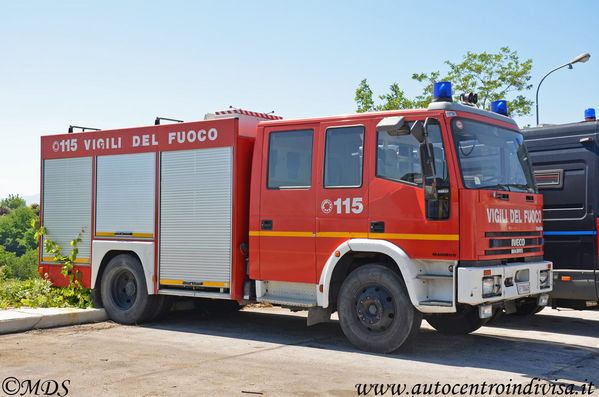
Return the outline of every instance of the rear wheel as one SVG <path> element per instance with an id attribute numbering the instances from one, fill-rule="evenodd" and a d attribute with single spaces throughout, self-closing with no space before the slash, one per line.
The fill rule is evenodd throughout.
<path id="1" fill-rule="evenodd" d="M 101 284 L 102 302 L 107 313 L 110 319 L 123 324 L 133 324 L 143 322 L 149 320 L 157 309 L 158 297 L 147 293 L 147 287 L 142 267 L 138 259 L 129 254 L 122 254 L 113 258 L 108 264 L 104 272 Z"/>
<path id="2" fill-rule="evenodd" d="M 338 297 L 338 311 L 340 324 L 343 331 L 352 344 L 363 350 L 380 353 L 388 353 L 396 350 L 416 335 L 420 327 L 421 315 L 411 304 L 405 285 L 400 276 L 385 266 L 374 264 L 360 267 L 352 272 L 345 280 L 342 285 Z"/>
<path id="3" fill-rule="evenodd" d="M 489 319 L 482 319 L 479 317 L 478 310 L 474 307 L 469 306 L 462 308 L 458 313 L 442 314 L 434 314 L 428 315 L 424 318 L 431 326 L 441 333 L 448 334 L 457 335 L 470 333 L 478 329 L 489 321 Z"/>
<path id="4" fill-rule="evenodd" d="M 102 301 L 101 295 L 100 288 L 95 288 L 91 289 L 90 293 L 92 304 L 94 308 L 102 308 L 104 307 Z"/>

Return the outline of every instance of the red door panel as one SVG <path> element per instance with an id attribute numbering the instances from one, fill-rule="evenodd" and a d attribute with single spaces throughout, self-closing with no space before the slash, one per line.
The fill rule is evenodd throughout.
<path id="1" fill-rule="evenodd" d="M 315 262 L 315 198 L 314 177 L 315 171 L 313 149 L 318 141 L 315 125 L 292 126 L 292 127 L 280 127 L 276 129 L 266 129 L 263 150 L 267 157 L 262 170 L 262 188 L 260 207 L 259 233 L 260 239 L 260 275 L 263 280 L 283 281 L 307 283 L 316 283 Z"/>
<path id="2" fill-rule="evenodd" d="M 340 244 L 352 237 L 359 237 L 366 238 L 369 230 L 368 216 L 369 208 L 369 196 L 368 192 L 369 178 L 369 152 L 368 147 L 372 138 L 372 123 L 368 120 L 359 124 L 351 122 L 322 123 L 320 127 L 320 144 L 318 150 L 318 157 L 319 163 L 316 208 L 317 228 L 316 251 L 317 273 L 319 275 L 328 258 Z"/>
<path id="3" fill-rule="evenodd" d="M 445 124 L 434 123 L 429 128 L 429 142 L 434 143 L 435 159 L 437 173 L 436 180 L 443 180 L 443 186 L 437 190 L 449 195 L 449 217 L 445 219 L 427 219 L 425 197 L 420 166 L 419 144 L 413 136 L 389 136 L 382 132 L 375 139 L 373 146 L 378 151 L 372 156 L 370 164 L 373 169 L 373 176 L 370 183 L 370 222 L 384 222 L 384 233 L 370 233 L 370 238 L 379 238 L 391 241 L 405 251 L 409 257 L 423 259 L 457 260 L 459 256 L 459 221 L 458 190 L 454 169 L 447 164 L 452 164 L 452 155 L 448 145 L 448 138 Z M 447 162 L 442 162 L 445 155 Z"/>

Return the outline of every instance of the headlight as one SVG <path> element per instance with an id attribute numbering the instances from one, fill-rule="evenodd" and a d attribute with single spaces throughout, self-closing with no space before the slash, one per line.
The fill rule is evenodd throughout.
<path id="1" fill-rule="evenodd" d="M 540 288 L 549 288 L 550 286 L 550 274 L 549 270 L 541 270 L 539 274 L 539 282 Z"/>
<path id="2" fill-rule="evenodd" d="M 495 276 L 483 277 L 482 282 L 482 295 L 485 299 L 487 297 L 500 296 L 501 294 L 501 276 L 497 275 Z"/>

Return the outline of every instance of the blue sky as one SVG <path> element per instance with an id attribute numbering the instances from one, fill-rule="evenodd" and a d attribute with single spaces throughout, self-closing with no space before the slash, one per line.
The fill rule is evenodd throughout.
<path id="1" fill-rule="evenodd" d="M 443 60 L 460 61 L 465 52 L 496 52 L 503 45 L 517 51 L 522 59 L 533 59 L 532 81 L 535 87 L 526 94 L 533 99 L 536 87 L 543 74 L 584 52 L 592 53 L 589 62 L 555 72 L 542 83 L 539 101 L 541 123 L 561 123 L 581 120 L 587 107 L 599 107 L 599 31 L 596 20 L 599 10 L 598 1 L 434 1 L 418 2 L 396 1 L 167 1 L 0 1 L 0 198 L 12 193 L 31 195 L 39 192 L 39 135 L 66 132 L 69 123 L 106 129 L 152 124 L 156 115 L 190 121 L 203 119 L 204 114 L 233 106 L 256 111 L 273 111 L 286 118 L 353 113 L 355 89 L 362 78 L 367 78 L 376 95 L 385 93 L 390 83 L 397 82 L 410 98 L 420 93 L 422 86 L 410 78 L 413 72 L 446 71 Z M 520 125 L 535 124 L 535 115 L 515 119 Z"/>

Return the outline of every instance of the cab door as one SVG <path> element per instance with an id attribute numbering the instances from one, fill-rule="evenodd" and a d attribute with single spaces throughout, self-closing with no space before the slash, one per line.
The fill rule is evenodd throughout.
<path id="1" fill-rule="evenodd" d="M 316 230 L 315 211 L 315 182 L 314 149 L 318 142 L 315 125 L 300 125 L 266 128 L 263 150 L 267 157 L 262 169 L 262 177 L 263 185 L 261 190 L 260 211 L 260 276 L 262 280 L 283 281 L 305 283 L 316 283 L 315 260 L 315 234 Z"/>
<path id="2" fill-rule="evenodd" d="M 427 128 L 427 142 L 432 144 L 435 162 L 435 177 L 423 178 L 420 159 L 420 144 L 413 135 L 394 135 L 384 131 L 377 131 L 373 147 L 377 151 L 370 163 L 374 168 L 373 177 L 370 184 L 370 215 L 372 224 L 380 225 L 378 230 L 372 230 L 370 238 L 389 240 L 405 251 L 410 257 L 421 259 L 454 260 L 459 259 L 459 224 L 458 191 L 455 181 L 455 174 L 449 166 L 451 159 L 448 140 L 438 119 L 430 118 Z M 425 193 L 433 190 L 437 191 L 436 200 Z M 411 126 L 415 120 L 407 120 Z"/>
<path id="3" fill-rule="evenodd" d="M 368 188 L 369 181 L 368 173 L 365 169 L 369 159 L 369 152 L 366 145 L 372 134 L 369 130 L 372 126 L 366 121 L 355 121 L 322 123 L 320 129 L 321 144 L 318 151 L 319 163 L 319 169 L 316 208 L 318 228 L 316 243 L 317 275 L 321 272 L 328 258 L 340 244 L 349 239 L 357 237 L 367 238 L 369 230 L 368 215 L 369 211 L 368 206 L 369 199 Z"/>

